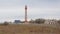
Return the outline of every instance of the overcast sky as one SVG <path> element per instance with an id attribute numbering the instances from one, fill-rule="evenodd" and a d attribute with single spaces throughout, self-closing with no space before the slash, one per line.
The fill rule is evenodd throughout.
<path id="1" fill-rule="evenodd" d="M 53 19 L 51 18 L 56 19 L 60 19 L 60 0 L 0 0 L 0 21 L 8 20 L 19 19 L 21 20 L 22 18 L 24 21 L 24 8 L 26 4 L 28 7 L 28 19 L 43 18 Z"/>

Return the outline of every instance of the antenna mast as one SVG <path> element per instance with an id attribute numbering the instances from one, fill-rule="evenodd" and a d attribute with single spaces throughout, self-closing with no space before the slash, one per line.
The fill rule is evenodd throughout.
<path id="1" fill-rule="evenodd" d="M 25 5 L 25 23 L 27 23 L 27 5 Z"/>

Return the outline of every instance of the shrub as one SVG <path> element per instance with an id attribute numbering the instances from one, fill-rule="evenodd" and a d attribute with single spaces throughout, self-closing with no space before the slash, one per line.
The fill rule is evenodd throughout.
<path id="1" fill-rule="evenodd" d="M 5 21 L 4 24 L 4 25 L 8 25 L 9 23 Z"/>
<path id="2" fill-rule="evenodd" d="M 36 18 L 35 23 L 42 24 L 45 22 L 45 19 L 37 19 Z"/>

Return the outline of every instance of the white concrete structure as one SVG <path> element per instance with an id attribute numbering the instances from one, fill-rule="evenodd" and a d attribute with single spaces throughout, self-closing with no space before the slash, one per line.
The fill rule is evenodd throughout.
<path id="1" fill-rule="evenodd" d="M 46 20 L 44 24 L 58 24 L 57 20 Z"/>

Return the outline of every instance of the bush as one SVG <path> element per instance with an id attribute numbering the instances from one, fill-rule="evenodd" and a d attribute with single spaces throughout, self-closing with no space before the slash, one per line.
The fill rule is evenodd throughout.
<path id="1" fill-rule="evenodd" d="M 45 19 L 38 19 L 32 20 L 32 18 L 29 22 L 29 23 L 33 23 L 42 24 L 45 22 Z"/>
<path id="2" fill-rule="evenodd" d="M 59 25 L 60 24 L 60 20 L 58 20 Z"/>
<path id="3" fill-rule="evenodd" d="M 4 25 L 8 25 L 9 23 L 5 21 L 4 24 Z"/>
<path id="4" fill-rule="evenodd" d="M 37 19 L 36 18 L 35 23 L 42 24 L 45 22 L 45 19 Z"/>
<path id="5" fill-rule="evenodd" d="M 34 23 L 35 21 L 31 19 L 29 22 L 30 23 Z"/>

